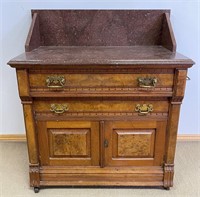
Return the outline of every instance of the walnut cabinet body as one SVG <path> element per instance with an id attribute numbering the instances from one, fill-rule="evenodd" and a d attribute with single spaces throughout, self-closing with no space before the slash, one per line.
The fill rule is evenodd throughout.
<path id="1" fill-rule="evenodd" d="M 41 11 L 33 11 L 33 20 L 26 45 L 27 52 L 8 62 L 11 66 L 16 68 L 19 91 L 23 106 L 30 164 L 30 185 L 38 192 L 39 187 L 48 186 L 163 186 L 167 189 L 173 185 L 174 161 L 180 106 L 184 95 L 187 73 L 187 69 L 192 66 L 193 61 L 175 52 L 175 41 L 169 19 L 169 11 L 58 11 Z M 59 17 L 63 17 L 70 27 L 70 18 L 76 17 L 80 20 L 81 13 L 89 21 L 90 17 L 97 21 L 101 19 L 105 23 L 103 16 L 118 17 L 118 21 L 123 21 L 123 17 L 134 16 L 128 20 L 139 20 L 139 16 L 150 17 L 140 22 L 148 28 L 146 20 L 158 25 L 162 25 L 162 29 L 156 26 L 157 34 L 149 29 L 149 37 L 141 36 L 136 28 L 132 31 L 135 35 L 129 34 L 134 38 L 138 37 L 137 42 L 142 46 L 130 46 L 134 43 L 125 42 L 120 33 L 116 46 L 104 38 L 100 39 L 104 44 L 95 39 L 100 35 L 92 36 L 87 32 L 87 28 L 95 28 L 94 24 L 88 27 L 87 24 L 81 35 L 68 38 L 78 46 L 60 46 L 64 42 L 61 33 L 51 36 L 46 34 L 48 28 L 52 30 L 52 35 L 57 30 L 70 37 L 69 32 L 61 32 L 66 30 L 51 21 L 56 20 L 59 25 Z M 89 46 L 85 46 L 81 37 L 86 34 L 90 37 Z M 114 21 L 116 30 L 121 32 L 122 24 Z M 68 40 L 64 45 L 70 45 Z M 163 36 L 158 38 L 154 34 Z M 59 46 L 49 46 L 54 44 Z"/>

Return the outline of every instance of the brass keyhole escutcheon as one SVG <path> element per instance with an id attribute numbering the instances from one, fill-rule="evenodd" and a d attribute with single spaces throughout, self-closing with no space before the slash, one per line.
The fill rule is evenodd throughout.
<path id="1" fill-rule="evenodd" d="M 108 140 L 106 138 L 104 141 L 104 147 L 107 148 L 108 146 Z"/>

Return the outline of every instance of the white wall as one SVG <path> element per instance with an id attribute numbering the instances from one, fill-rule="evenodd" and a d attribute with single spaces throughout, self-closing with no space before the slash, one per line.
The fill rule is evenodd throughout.
<path id="1" fill-rule="evenodd" d="M 13 1 L 9 0 L 3 0 L 1 5 L 2 11 L 0 15 L 2 23 L 1 26 L 1 48 L 3 52 L 0 58 L 1 63 L 0 70 L 1 75 L 0 86 L 0 118 L 1 122 L 0 127 L 0 134 L 16 134 L 24 133 L 24 125 L 22 112 L 22 108 L 18 94 L 15 70 L 11 68 L 6 64 L 10 59 L 24 51 L 24 45 L 31 21 L 30 9 L 35 9 L 171 9 L 171 19 L 177 43 L 177 51 L 193 59 L 196 63 L 193 68 L 190 69 L 188 74 L 192 80 L 187 83 L 186 95 L 182 107 L 179 128 L 179 133 L 186 134 L 195 134 L 199 133 L 198 121 L 200 108 L 198 104 L 200 88 L 199 84 L 200 74 L 198 66 L 200 62 L 200 38 L 199 40 L 200 30 L 198 24 L 200 24 L 200 3 L 197 1 L 188 0 L 158 1 L 152 1 L 142 0 L 138 1 L 130 0 L 129 1 L 123 0 L 86 0 L 72 1 L 68 2 L 67 0 L 49 1 L 47 4 L 45 0 L 38 1 L 24 0 Z"/>

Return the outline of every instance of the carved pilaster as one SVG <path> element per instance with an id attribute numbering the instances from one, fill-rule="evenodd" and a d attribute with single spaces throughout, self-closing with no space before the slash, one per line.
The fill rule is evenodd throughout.
<path id="1" fill-rule="evenodd" d="M 164 167 L 164 188 L 169 189 L 169 187 L 172 187 L 173 185 L 174 168 L 174 164 L 166 164 L 165 162 Z"/>
<path id="2" fill-rule="evenodd" d="M 34 165 L 35 166 L 29 166 L 29 170 L 30 180 L 30 186 L 33 187 L 39 187 L 40 186 L 40 182 L 39 169 L 39 163 L 38 166 Z"/>

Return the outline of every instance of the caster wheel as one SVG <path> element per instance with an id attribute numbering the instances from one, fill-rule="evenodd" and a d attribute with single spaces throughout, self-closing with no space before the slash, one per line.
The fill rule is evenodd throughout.
<path id="1" fill-rule="evenodd" d="M 35 193 L 39 193 L 39 189 L 40 191 L 39 187 L 34 187 L 34 191 Z"/>
<path id="2" fill-rule="evenodd" d="M 164 187 L 165 190 L 170 190 L 170 187 Z"/>

